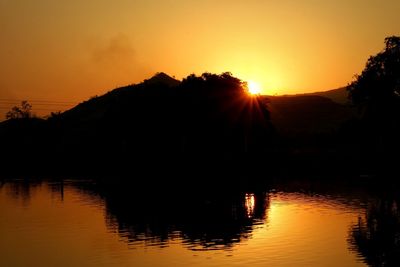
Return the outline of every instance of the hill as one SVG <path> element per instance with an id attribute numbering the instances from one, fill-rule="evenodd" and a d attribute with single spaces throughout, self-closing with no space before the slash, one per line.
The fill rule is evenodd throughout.
<path id="1" fill-rule="evenodd" d="M 288 97 L 307 96 L 319 96 L 324 97 L 330 99 L 334 102 L 340 104 L 349 104 L 348 93 L 346 87 L 343 87 L 339 88 L 325 91 L 321 91 L 309 93 L 300 94 L 286 95 L 280 95 L 283 96 Z"/>
<path id="2" fill-rule="evenodd" d="M 310 94 L 308 95 L 279 96 L 267 96 L 268 105 L 271 115 L 272 124 L 281 132 L 287 134 L 307 134 L 330 133 L 338 130 L 343 123 L 355 117 L 356 113 L 355 109 L 348 105 L 338 103 L 327 97 Z"/>
<path id="3" fill-rule="evenodd" d="M 307 96 L 320 96 L 325 97 L 330 99 L 334 102 L 340 104 L 350 104 L 346 87 L 340 87 L 340 88 L 324 91 L 314 92 L 310 93 L 298 94 L 289 95 L 271 96 L 272 97 L 288 97 Z"/>
<path id="4" fill-rule="evenodd" d="M 122 109 L 129 108 L 124 105 L 132 105 L 139 104 L 135 102 L 142 98 L 150 98 L 152 95 L 162 97 L 171 92 L 168 90 L 179 85 L 181 82 L 173 78 L 162 72 L 158 72 L 152 77 L 143 81 L 142 83 L 135 85 L 131 85 L 115 89 L 101 96 L 95 96 L 62 113 L 58 118 L 65 121 L 71 120 L 75 123 L 83 123 L 85 122 L 90 123 L 102 119 L 117 108 Z"/>
<path id="5" fill-rule="evenodd" d="M 348 94 L 346 87 L 341 87 L 341 88 L 325 91 L 311 93 L 309 94 L 304 94 L 307 95 L 313 95 L 325 97 L 330 99 L 334 102 L 341 104 L 347 104 L 349 103 Z"/>
<path id="6" fill-rule="evenodd" d="M 3 151 L 1 161 L 16 167 L 21 151 L 28 153 L 34 151 L 36 157 L 26 162 L 26 158 L 18 162 L 31 167 L 38 167 L 41 162 L 47 162 L 47 167 L 63 169 L 93 171 L 108 172 L 120 170 L 125 172 L 132 168 L 145 173 L 164 170 L 169 168 L 180 169 L 184 166 L 191 170 L 195 169 L 201 172 L 214 170 L 237 171 L 248 162 L 265 159 L 265 152 L 269 142 L 270 127 L 265 107 L 260 98 L 250 96 L 244 89 L 240 80 L 227 73 L 219 75 L 207 73 L 200 76 L 191 75 L 182 81 L 178 81 L 163 73 L 158 73 L 153 77 L 138 84 L 115 89 L 103 95 L 94 97 L 61 114 L 55 114 L 36 127 L 29 126 L 26 121 L 16 119 L 12 128 L 10 122 L 0 123 L 0 140 Z M 31 138 L 33 131 L 36 138 Z"/>

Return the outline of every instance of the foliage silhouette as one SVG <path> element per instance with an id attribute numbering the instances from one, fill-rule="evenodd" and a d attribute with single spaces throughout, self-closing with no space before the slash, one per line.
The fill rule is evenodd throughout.
<path id="1" fill-rule="evenodd" d="M 185 125 L 183 150 L 190 156 L 200 152 L 200 154 L 205 153 L 216 160 L 223 158 L 230 160 L 234 160 L 240 158 L 240 156 L 249 156 L 253 158 L 260 155 L 268 150 L 269 135 L 272 129 L 269 119 L 269 113 L 265 102 L 261 97 L 251 96 L 247 93 L 245 85 L 238 79 L 233 77 L 228 73 L 224 73 L 221 75 L 206 73 L 199 77 L 192 75 L 183 80 L 180 87 L 182 93 L 183 113 L 183 124 Z"/>
<path id="2" fill-rule="evenodd" d="M 374 56 L 371 56 L 368 60 L 365 68 L 361 74 L 356 76 L 356 78 L 348 87 L 349 96 L 353 103 L 359 108 L 361 121 L 360 128 L 358 129 L 363 149 L 363 154 L 366 155 L 365 160 L 372 160 L 371 164 L 377 165 L 381 165 L 380 170 L 394 170 L 396 164 L 393 156 L 397 154 L 400 147 L 400 141 L 398 137 L 400 133 L 400 37 L 394 36 L 385 38 L 385 49 Z"/>
<path id="3" fill-rule="evenodd" d="M 369 58 L 365 68 L 361 74 L 356 76 L 356 80 L 349 84 L 348 89 L 351 100 L 357 105 L 365 105 L 365 116 L 373 116 L 373 113 L 386 114 L 394 107 L 398 107 L 400 99 L 400 37 L 392 36 L 385 38 L 385 49 L 376 55 Z"/>
<path id="4" fill-rule="evenodd" d="M 6 113 L 6 118 L 9 119 L 25 119 L 33 117 L 33 115 L 31 111 L 32 109 L 32 105 L 31 105 L 26 101 L 22 101 L 20 107 L 16 106 L 14 106 L 11 110 Z"/>

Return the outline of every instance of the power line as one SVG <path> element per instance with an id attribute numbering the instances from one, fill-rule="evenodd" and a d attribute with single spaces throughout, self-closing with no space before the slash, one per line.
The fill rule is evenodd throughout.
<path id="1" fill-rule="evenodd" d="M 0 122 L 4 116 L 6 112 L 11 110 L 13 106 L 20 106 L 22 101 L 26 101 L 32 105 L 32 112 L 45 113 L 64 111 L 73 107 L 79 103 L 77 102 L 67 101 L 45 100 L 41 100 L 37 99 L 33 100 L 25 99 L 24 100 L 20 99 L 12 99 L 0 98 Z"/>
<path id="2" fill-rule="evenodd" d="M 33 112 L 38 111 L 60 111 L 63 109 L 48 109 L 42 108 L 40 109 L 32 109 Z M 8 108 L 7 108 L 0 107 L 0 110 L 9 111 L 11 110 Z"/>
<path id="3" fill-rule="evenodd" d="M 50 103 L 35 103 L 31 104 L 33 107 L 38 106 L 59 106 L 70 107 L 76 105 L 74 104 L 66 104 Z M 6 106 L 10 106 L 18 104 L 16 103 L 4 103 L 0 102 L 0 105 Z"/>
<path id="4" fill-rule="evenodd" d="M 21 103 L 22 101 L 26 101 L 29 103 L 50 103 L 67 104 L 77 104 L 78 102 L 69 101 L 65 101 L 47 100 L 39 100 L 19 99 L 10 99 L 0 98 L 0 102 L 4 102 Z"/>

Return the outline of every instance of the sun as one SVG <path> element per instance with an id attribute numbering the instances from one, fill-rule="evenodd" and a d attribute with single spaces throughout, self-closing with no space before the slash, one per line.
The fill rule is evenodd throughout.
<path id="1" fill-rule="evenodd" d="M 248 90 L 250 94 L 255 95 L 260 94 L 261 90 L 261 88 L 259 84 L 259 83 L 253 81 L 249 81 L 248 84 Z"/>

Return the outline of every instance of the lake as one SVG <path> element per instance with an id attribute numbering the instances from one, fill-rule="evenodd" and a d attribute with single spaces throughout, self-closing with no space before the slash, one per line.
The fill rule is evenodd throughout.
<path id="1" fill-rule="evenodd" d="M 133 185 L 119 188 L 101 185 L 93 181 L 59 180 L 55 181 L 10 180 L 0 182 L 0 266 L 15 267 L 38 266 L 152 266 L 362 266 L 393 266 L 399 263 L 400 231 L 400 216 L 398 208 L 398 194 L 380 193 L 371 192 L 370 187 L 349 184 L 345 182 L 331 184 L 314 181 L 295 181 L 277 183 L 250 190 L 171 190 L 152 190 Z"/>

